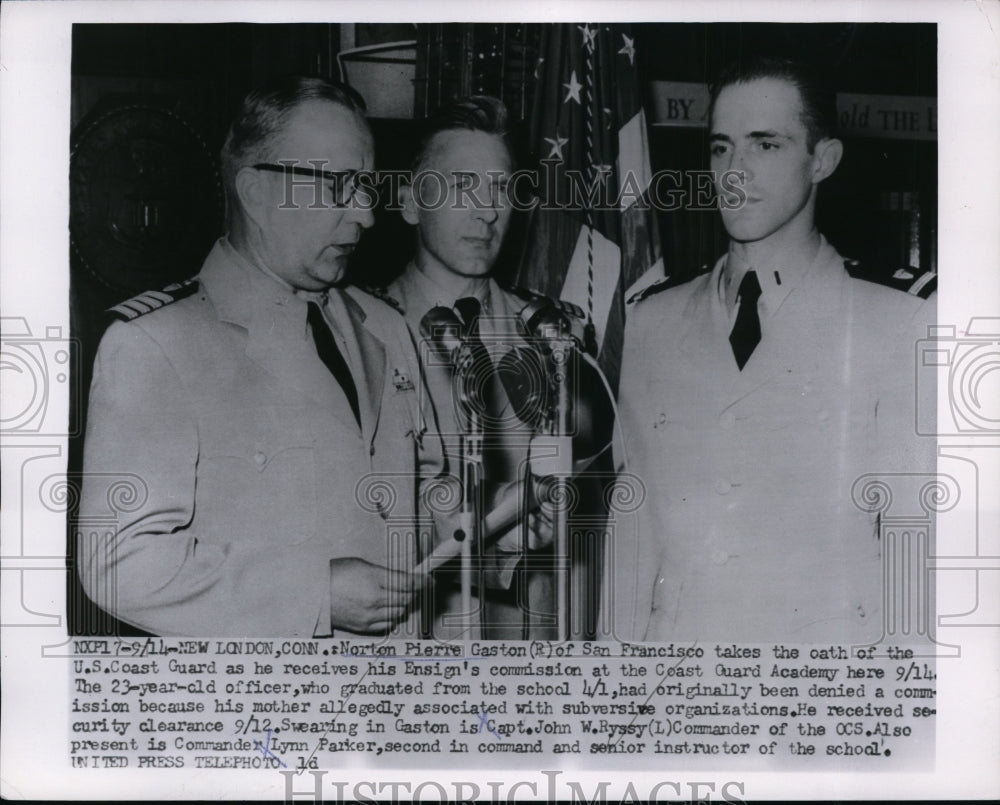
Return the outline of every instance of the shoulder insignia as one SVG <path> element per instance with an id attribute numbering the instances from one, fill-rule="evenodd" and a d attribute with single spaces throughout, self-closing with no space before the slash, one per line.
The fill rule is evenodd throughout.
<path id="1" fill-rule="evenodd" d="M 626 305 L 631 306 L 659 293 L 682 284 L 710 270 L 711 266 L 703 265 L 696 274 L 692 277 L 681 278 L 674 275 L 668 276 L 649 285 L 631 295 L 626 301 Z"/>
<path id="2" fill-rule="evenodd" d="M 936 289 L 937 275 L 933 270 L 908 267 L 898 269 L 892 274 L 888 276 L 874 272 L 855 259 L 844 259 L 845 268 L 852 278 L 864 280 L 900 290 L 926 300 Z"/>
<path id="3" fill-rule="evenodd" d="M 360 290 L 384 302 L 395 309 L 401 314 L 405 314 L 405 310 L 399 301 L 388 293 L 387 289 L 383 287 L 378 287 L 355 285 Z"/>
<path id="4" fill-rule="evenodd" d="M 670 287 L 671 283 L 671 278 L 667 277 L 651 284 L 631 295 L 626 301 L 626 305 L 633 305 Z"/>
<path id="5" fill-rule="evenodd" d="M 585 319 L 585 312 L 581 307 L 573 303 L 563 300 L 552 298 L 522 287 L 510 285 L 502 285 L 502 289 L 518 297 L 524 301 L 529 303 L 541 300 L 548 300 L 558 309 L 562 312 L 574 317 L 581 319 Z"/>
<path id="6" fill-rule="evenodd" d="M 198 288 L 198 281 L 196 277 L 178 283 L 174 283 L 160 290 L 147 291 L 120 303 L 108 309 L 107 313 L 116 319 L 123 321 L 130 321 L 195 293 Z"/>

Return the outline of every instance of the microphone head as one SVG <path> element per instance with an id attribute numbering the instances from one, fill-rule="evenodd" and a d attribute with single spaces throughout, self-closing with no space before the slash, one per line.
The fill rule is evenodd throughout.
<path id="1" fill-rule="evenodd" d="M 535 429 L 540 425 L 547 410 L 549 400 L 550 388 L 545 362 L 537 350 L 531 347 L 517 346 L 508 351 L 501 359 L 497 367 L 497 372 L 517 418 Z"/>
<path id="2" fill-rule="evenodd" d="M 462 348 L 462 323 L 452 309 L 441 306 L 436 306 L 427 312 L 420 322 L 420 331 L 423 338 L 427 341 L 438 358 L 450 364 L 454 363 L 457 352 Z"/>
<path id="3" fill-rule="evenodd" d="M 456 385 L 456 408 L 475 413 L 483 417 L 488 417 L 491 409 L 493 378 L 495 371 L 492 357 L 480 337 L 479 324 L 482 307 L 481 303 L 476 297 L 464 297 L 455 301 L 453 310 L 462 323 L 463 349 L 456 359 L 456 370 L 462 381 Z"/>
<path id="4" fill-rule="evenodd" d="M 555 304 L 552 300 L 542 297 L 531 302 L 522 309 L 519 317 L 529 335 L 542 341 L 547 341 L 566 336 L 576 339 L 572 331 L 572 324 L 568 315 Z"/>
<path id="5" fill-rule="evenodd" d="M 476 327 L 482 308 L 480 301 L 474 297 L 464 297 L 457 300 L 454 305 L 454 309 L 457 313 L 458 317 L 465 326 L 467 335 L 478 331 Z"/>

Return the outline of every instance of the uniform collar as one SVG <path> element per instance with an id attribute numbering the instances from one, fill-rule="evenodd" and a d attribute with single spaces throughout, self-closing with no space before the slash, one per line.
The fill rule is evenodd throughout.
<path id="1" fill-rule="evenodd" d="M 824 237 L 820 234 L 818 244 L 811 244 L 797 250 L 776 254 L 767 259 L 751 263 L 739 257 L 732 243 L 724 260 L 717 287 L 719 302 L 734 320 L 738 304 L 738 290 L 745 274 L 751 270 L 756 272 L 762 295 L 758 303 L 762 318 L 767 318 L 775 315 L 790 293 L 803 283 L 830 248 Z"/>
<path id="2" fill-rule="evenodd" d="M 265 309 L 269 311 L 268 320 L 282 312 L 305 336 L 306 304 L 314 301 L 323 312 L 325 318 L 335 332 L 340 331 L 337 317 L 332 315 L 329 302 L 331 291 L 315 292 L 296 289 L 267 267 L 247 259 L 225 237 L 220 239 L 206 261 L 201 275 L 222 318 L 244 326 L 248 325 L 256 312 Z M 358 317 L 363 322 L 366 316 L 352 298 L 344 302 Z"/>
<path id="3" fill-rule="evenodd" d="M 295 288 L 266 265 L 262 263 L 247 258 L 237 251 L 227 239 L 223 239 L 223 246 L 232 259 L 241 261 L 245 265 L 253 268 L 263 273 L 270 278 L 277 284 L 283 288 L 291 292 L 295 292 Z"/>
<path id="4" fill-rule="evenodd" d="M 208 255 L 199 278 L 220 319 L 237 325 L 247 330 L 246 355 L 274 376 L 291 395 L 303 394 L 328 408 L 350 428 L 357 428 L 352 412 L 335 387 L 336 382 L 326 370 L 318 371 L 315 362 L 315 348 L 307 326 L 307 302 L 312 300 L 300 296 L 286 283 L 282 283 L 244 258 L 225 239 L 221 239 Z M 307 294 L 316 298 L 352 372 L 359 391 L 363 435 L 372 440 L 377 429 L 385 366 L 385 349 L 381 336 L 369 329 L 364 309 L 348 293 L 335 289 L 325 294 Z M 331 407 L 331 393 L 337 401 Z"/>
<path id="5" fill-rule="evenodd" d="M 484 313 L 489 313 L 492 294 L 493 279 L 487 277 L 469 279 L 466 291 L 456 295 L 453 290 L 434 280 L 418 268 L 412 260 L 407 266 L 400 279 L 402 284 L 415 293 L 427 304 L 427 310 L 435 306 L 452 307 L 458 298 L 475 297 L 480 303 Z"/>
<path id="6" fill-rule="evenodd" d="M 244 326 L 248 324 L 262 305 L 269 307 L 294 311 L 301 308 L 303 327 L 305 319 L 305 305 L 296 296 L 293 288 L 270 271 L 266 271 L 247 259 L 228 242 L 227 238 L 221 238 L 215 245 L 204 263 L 199 278 L 222 319 Z"/>

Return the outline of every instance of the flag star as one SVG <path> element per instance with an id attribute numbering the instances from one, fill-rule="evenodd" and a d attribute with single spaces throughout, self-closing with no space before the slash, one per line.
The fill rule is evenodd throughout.
<path id="1" fill-rule="evenodd" d="M 634 40 L 623 33 L 624 46 L 618 51 L 619 54 L 623 54 L 628 56 L 631 65 L 634 65 L 634 59 L 635 53 Z"/>
<path id="2" fill-rule="evenodd" d="M 596 41 L 597 30 L 590 28 L 590 26 L 586 24 L 582 26 L 577 26 L 579 31 L 583 34 L 583 45 L 588 48 L 588 50 L 593 51 Z"/>
<path id="3" fill-rule="evenodd" d="M 550 138 L 544 138 L 552 147 L 552 149 L 547 158 L 556 158 L 560 160 L 564 160 L 562 149 L 563 146 L 568 143 L 568 138 L 562 138 L 556 132 L 556 136 L 554 139 Z"/>
<path id="4" fill-rule="evenodd" d="M 578 81 L 574 70 L 571 75 L 571 79 L 569 83 L 563 83 L 563 86 L 567 88 L 568 94 L 562 103 L 567 103 L 571 98 L 579 104 L 581 103 L 580 92 L 582 86 Z"/>

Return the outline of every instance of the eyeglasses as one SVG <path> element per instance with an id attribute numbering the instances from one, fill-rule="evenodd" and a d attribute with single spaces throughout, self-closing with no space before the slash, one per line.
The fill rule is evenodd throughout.
<path id="1" fill-rule="evenodd" d="M 315 180 L 332 182 L 332 194 L 333 200 L 329 205 L 335 207 L 348 207 L 359 187 L 357 170 L 328 171 L 313 167 L 306 167 L 290 164 L 258 163 L 251 166 L 255 170 L 274 172 L 285 175 L 306 176 Z"/>

